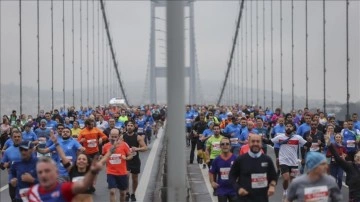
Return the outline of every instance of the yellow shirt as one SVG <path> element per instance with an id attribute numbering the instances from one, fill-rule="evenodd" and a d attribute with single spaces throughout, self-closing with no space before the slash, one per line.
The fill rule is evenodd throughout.
<path id="1" fill-rule="evenodd" d="M 72 134 L 73 137 L 76 138 L 78 137 L 81 130 L 81 128 L 77 128 L 77 129 L 72 128 L 71 130 Z"/>

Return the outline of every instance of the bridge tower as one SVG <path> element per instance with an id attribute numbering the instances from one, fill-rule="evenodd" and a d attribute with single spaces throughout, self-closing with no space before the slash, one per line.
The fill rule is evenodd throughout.
<path id="1" fill-rule="evenodd" d="M 156 8 L 162 7 L 166 8 L 166 1 L 152 0 L 151 3 L 151 21 L 150 44 L 150 52 L 149 65 L 150 69 L 149 74 L 149 85 L 150 103 L 157 103 L 157 89 L 156 79 L 166 77 L 167 73 L 167 66 L 156 66 L 156 49 L 157 45 L 156 32 L 157 32 L 155 20 L 157 19 Z M 189 32 L 188 36 L 189 42 L 189 66 L 185 67 L 185 77 L 189 77 L 189 103 L 192 104 L 196 103 L 197 99 L 196 73 L 196 57 L 194 23 L 194 0 L 190 0 L 185 3 L 185 7 L 189 7 L 189 16 L 184 19 L 189 18 Z"/>

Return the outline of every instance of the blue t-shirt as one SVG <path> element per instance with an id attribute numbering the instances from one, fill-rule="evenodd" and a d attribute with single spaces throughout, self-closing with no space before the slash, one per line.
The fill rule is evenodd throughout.
<path id="1" fill-rule="evenodd" d="M 16 199 L 20 199 L 21 198 L 19 192 L 21 190 L 25 188 L 30 188 L 32 185 L 37 183 L 37 176 L 36 169 L 37 157 L 32 156 L 30 160 L 27 161 L 23 160 L 14 163 L 11 167 L 10 172 L 13 177 L 13 178 L 17 178 L 16 195 Z M 25 173 L 29 173 L 34 179 L 35 177 L 35 183 L 28 183 L 21 180 L 21 176 Z"/>
<path id="2" fill-rule="evenodd" d="M 25 141 L 25 140 L 32 141 L 36 141 L 38 139 L 36 134 L 34 132 L 30 131 L 28 132 L 24 131 L 23 133 L 22 131 L 22 140 Z"/>
<path id="3" fill-rule="evenodd" d="M 185 119 L 186 127 L 188 128 L 192 127 L 192 121 L 194 118 L 194 116 L 192 112 L 190 111 L 189 111 L 185 113 Z"/>
<path id="4" fill-rule="evenodd" d="M 296 132 L 296 133 L 304 138 L 304 134 L 309 131 L 311 130 L 311 128 L 309 124 L 305 123 L 304 123 L 302 124 L 301 124 Z"/>
<path id="5" fill-rule="evenodd" d="M 70 123 L 68 124 L 64 123 L 64 127 L 67 128 L 68 128 L 72 129 L 73 127 L 74 126 Z"/>
<path id="6" fill-rule="evenodd" d="M 37 135 L 37 138 L 44 137 L 48 140 L 49 140 L 50 136 L 50 129 L 46 128 L 42 129 L 43 128 L 39 128 L 35 130 L 35 134 Z"/>
<path id="7" fill-rule="evenodd" d="M 238 141 L 240 138 L 240 128 L 241 126 L 237 124 L 236 125 L 232 123 L 231 123 L 227 125 L 223 131 L 223 133 L 228 134 L 230 136 L 231 146 L 238 146 L 236 147 L 240 146 L 240 143 Z M 232 135 L 233 133 L 233 137 Z"/>
<path id="8" fill-rule="evenodd" d="M 21 156 L 20 151 L 18 146 L 15 146 L 13 145 L 9 147 L 5 150 L 3 157 L 1 161 L 1 163 L 10 163 L 11 166 L 13 163 L 21 161 Z M 12 176 L 10 172 L 9 173 L 8 177 L 9 181 L 12 179 Z"/>
<path id="9" fill-rule="evenodd" d="M 355 132 L 348 129 L 344 129 L 343 134 L 343 144 L 345 145 L 347 152 L 355 152 L 356 150 L 356 136 Z"/>
<path id="10" fill-rule="evenodd" d="M 5 145 L 7 149 L 8 148 L 11 146 L 13 146 L 13 144 L 14 144 L 12 139 L 10 138 L 6 140 L 4 144 L 4 147 Z"/>
<path id="11" fill-rule="evenodd" d="M 56 130 L 57 124 L 57 122 L 52 120 L 48 120 L 50 121 L 47 121 L 46 128 Z"/>
<path id="12" fill-rule="evenodd" d="M 279 124 L 278 124 L 273 128 L 272 133 L 271 135 L 273 139 L 276 135 L 277 134 L 285 134 L 285 125 L 282 125 L 282 126 Z M 274 148 L 280 148 L 280 144 L 279 143 L 275 143 L 274 146 Z"/>
<path id="13" fill-rule="evenodd" d="M 231 183 L 229 180 L 229 176 L 230 170 L 234 161 L 235 161 L 236 157 L 233 153 L 228 159 L 223 159 L 221 155 L 217 157 L 214 159 L 210 168 L 209 172 L 213 174 L 216 174 L 218 178 L 217 177 L 216 182 L 219 186 L 216 190 L 218 196 L 222 196 L 229 195 L 233 196 L 237 194 Z"/>

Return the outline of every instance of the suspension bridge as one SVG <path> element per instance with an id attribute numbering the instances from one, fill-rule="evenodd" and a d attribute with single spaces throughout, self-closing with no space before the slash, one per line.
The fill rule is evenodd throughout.
<path id="1" fill-rule="evenodd" d="M 348 118 L 352 111 L 351 106 L 358 107 L 360 102 L 359 83 L 360 70 L 359 53 L 359 35 L 360 3 L 356 1 L 265 0 L 250 1 L 246 0 L 223 2 L 214 2 L 213 10 L 204 11 L 203 5 L 212 3 L 192 0 L 171 2 L 154 0 L 141 2 L 147 10 L 149 15 L 137 14 L 148 20 L 145 25 L 133 23 L 131 18 L 125 20 L 133 26 L 148 26 L 151 30 L 143 35 L 143 39 L 131 38 L 125 40 L 140 40 L 148 43 L 147 58 L 123 55 L 129 47 L 123 47 L 119 42 L 120 34 L 113 31 L 124 25 L 118 23 L 117 15 L 114 7 L 128 7 L 136 11 L 136 6 L 121 1 L 88 0 L 0 1 L 0 114 L 6 114 L 13 110 L 18 110 L 20 114 L 38 114 L 41 109 L 50 110 L 57 108 L 108 105 L 108 101 L 113 97 L 122 97 L 128 106 L 144 104 L 167 104 L 169 108 L 168 131 L 183 131 L 182 119 L 183 109 L 184 104 L 212 104 L 233 106 L 237 104 L 244 104 L 273 109 L 279 107 L 288 111 L 305 107 L 314 108 L 321 108 L 323 112 L 333 112 L 331 106 L 343 104 Z M 223 38 L 215 43 L 228 44 L 227 50 L 218 50 L 198 42 L 207 36 L 196 35 L 206 23 L 214 29 L 206 35 L 220 35 L 224 33 L 215 26 L 223 22 L 210 21 L 197 15 L 197 10 L 217 15 L 216 8 L 233 12 L 234 19 L 226 19 L 226 24 L 231 24 L 230 32 L 225 34 L 229 38 Z M 126 57 L 146 61 L 144 67 L 133 70 L 130 61 L 125 64 Z M 159 78 L 167 78 L 167 101 L 159 100 L 160 96 L 165 97 L 158 82 Z M 219 59 L 217 55 L 219 51 L 228 53 L 222 66 L 211 66 L 212 61 Z M 170 135 L 168 146 L 179 140 Z M 184 145 L 178 144 L 174 151 L 182 150 Z M 182 184 L 184 179 L 170 178 Z M 134 82 L 142 84 L 134 88 Z M 214 53 L 210 56 L 206 56 L 210 51 Z M 212 82 L 203 82 L 205 78 Z M 172 165 L 169 158 L 168 165 Z"/>

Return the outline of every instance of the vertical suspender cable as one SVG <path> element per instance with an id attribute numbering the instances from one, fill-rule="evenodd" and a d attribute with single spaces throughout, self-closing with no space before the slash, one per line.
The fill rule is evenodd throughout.
<path id="1" fill-rule="evenodd" d="M 325 9 L 326 3 L 325 5 L 325 0 L 323 0 L 323 94 L 323 112 L 326 113 L 326 40 L 325 36 L 326 26 L 326 17 L 325 13 L 326 7 Z"/>
<path id="2" fill-rule="evenodd" d="M 346 107 L 346 113 L 347 111 L 346 118 L 348 119 L 350 118 L 349 107 L 350 92 L 349 91 L 349 64 L 350 60 L 349 55 L 349 0 L 346 0 L 346 62 L 347 60 L 346 67 L 346 84 L 347 88 Z"/>
<path id="3" fill-rule="evenodd" d="M 305 33 L 306 31 L 305 40 L 305 61 L 306 75 L 305 79 L 306 85 L 306 102 L 305 107 L 308 107 L 308 79 L 309 81 L 308 74 L 308 0 L 305 0 Z"/>
<path id="4" fill-rule="evenodd" d="M 74 45 L 74 0 L 72 0 L 72 106 L 75 106 L 75 83 L 74 85 L 75 81 L 75 67 L 74 60 L 75 56 L 74 51 L 75 50 Z"/>
<path id="5" fill-rule="evenodd" d="M 292 48 L 292 52 L 291 50 L 292 56 L 291 60 L 292 62 L 292 72 L 291 70 L 292 78 L 292 110 L 294 110 L 294 0 L 291 0 L 291 32 Z"/>
<path id="6" fill-rule="evenodd" d="M 94 0 L 92 0 L 92 65 L 93 69 L 92 80 L 93 86 L 92 84 L 93 90 L 93 95 L 92 97 L 93 99 L 92 105 L 94 108 L 95 104 L 95 38 L 94 21 L 95 12 L 94 7 Z"/>
<path id="7" fill-rule="evenodd" d="M 65 0 L 63 0 L 63 8 L 62 12 L 63 16 L 62 20 L 63 22 L 63 56 L 62 54 L 63 60 L 63 106 L 64 110 L 66 109 L 65 106 L 65 77 L 66 79 L 65 74 Z"/>
<path id="8" fill-rule="evenodd" d="M 82 50 L 83 46 L 82 41 L 82 1 L 79 1 L 80 7 L 80 19 L 79 17 L 80 21 L 80 106 L 83 106 L 83 73 L 82 69 L 83 65 L 83 59 L 82 55 L 83 57 Z"/>
<path id="9" fill-rule="evenodd" d="M 2 73 L 1 73 L 2 71 L 1 70 L 2 64 L 1 66 L 2 56 L 1 58 L 2 50 L 1 45 L 2 45 L 1 41 L 2 37 L 1 36 L 2 36 L 1 32 L 2 34 L 1 30 L 2 32 L 1 26 L 2 28 L 1 24 L 2 26 L 1 19 L 2 19 L 1 14 L 2 14 L 1 9 L 2 8 L 1 5 L 1 0 L 0 2 L 0 98 L 2 97 L 2 86 L 1 77 Z M 1 113 L 2 115 L 1 111 L 2 113 L 1 106 L 2 108 L 2 104 L 1 100 L 3 99 L 0 99 L 0 115 Z"/>
<path id="10" fill-rule="evenodd" d="M 244 39 L 243 41 L 244 37 L 244 20 L 242 20 L 241 27 L 241 103 L 243 106 L 244 102 Z"/>
<path id="11" fill-rule="evenodd" d="M 19 42 L 20 47 L 19 52 L 20 50 L 20 68 L 19 72 L 20 80 L 20 116 L 22 113 L 22 0 L 19 0 L 19 36 L 20 44 Z"/>
<path id="12" fill-rule="evenodd" d="M 40 46 L 39 23 L 40 19 L 39 4 L 39 0 L 37 0 L 37 92 L 37 112 L 39 115 L 40 109 Z"/>
<path id="13" fill-rule="evenodd" d="M 245 93 L 246 99 L 246 104 L 245 102 L 246 106 L 249 102 L 248 101 L 248 17 L 249 19 L 247 10 L 248 4 L 246 3 L 245 11 L 246 15 L 246 21 L 245 19 L 246 24 L 245 29 L 246 30 L 245 33 L 245 63 L 246 73 L 245 71 L 246 88 L 245 87 L 246 95 Z"/>
<path id="14" fill-rule="evenodd" d="M 110 86 L 109 71 L 109 67 L 108 60 L 109 56 L 108 55 L 108 51 L 109 47 L 108 46 L 108 42 L 106 42 L 106 77 L 107 85 L 106 89 L 107 93 L 107 98 L 109 99 L 111 95 L 110 96 L 109 89 L 110 91 Z"/>
<path id="15" fill-rule="evenodd" d="M 256 53 L 257 51 L 256 56 L 256 80 L 257 84 L 256 82 L 257 90 L 256 89 L 257 96 L 256 100 L 256 105 L 259 106 L 259 53 L 258 49 L 259 50 L 258 33 L 258 23 L 259 19 L 258 12 L 258 2 L 260 1 L 256 1 Z"/>
<path id="16" fill-rule="evenodd" d="M 100 101 L 100 29 L 99 24 L 100 20 L 99 15 L 99 9 L 100 5 L 98 3 L 97 6 L 97 65 L 98 63 L 97 68 L 98 71 L 97 76 L 97 80 L 98 84 L 97 89 L 98 89 L 98 93 L 97 98 L 98 104 L 99 106 L 101 102 Z"/>
<path id="17" fill-rule="evenodd" d="M 257 105 L 258 107 L 260 103 L 259 102 L 259 97 L 260 99 L 259 92 L 259 16 L 258 5 L 258 1 L 256 1 L 256 30 L 257 36 L 256 34 L 257 51 L 256 49 L 257 53 L 257 57 L 256 55 L 257 61 L 256 63 L 257 67 L 257 79 L 256 77 L 257 83 Z"/>
<path id="18" fill-rule="evenodd" d="M 273 73 L 273 0 L 271 0 L 271 108 L 273 111 L 274 107 L 274 95 L 273 80 L 274 80 Z"/>
<path id="19" fill-rule="evenodd" d="M 54 31 L 53 22 L 54 22 L 53 15 L 53 0 L 51 0 L 51 65 L 52 71 L 51 69 L 52 75 L 52 83 L 51 88 L 52 100 L 51 98 L 52 105 L 51 110 L 55 109 L 54 108 L 54 39 L 53 35 L 54 37 L 53 29 Z"/>
<path id="20" fill-rule="evenodd" d="M 266 71 L 265 63 L 266 65 L 265 60 L 265 46 L 266 48 L 265 43 L 265 0 L 263 0 L 263 109 L 267 108 L 266 107 L 266 99 L 265 84 L 266 72 L 265 69 Z"/>
<path id="21" fill-rule="evenodd" d="M 101 22 L 102 38 L 102 63 L 101 70 L 103 74 L 102 75 L 102 85 L 103 101 L 104 105 L 105 103 L 105 88 L 106 90 L 105 83 L 105 76 L 106 72 L 104 72 L 108 69 L 105 69 L 105 64 L 104 60 L 105 62 L 104 53 L 105 52 L 104 45 L 104 32 L 103 21 L 101 21 L 102 23 Z"/>
<path id="22" fill-rule="evenodd" d="M 238 67 L 237 79 L 237 104 L 241 103 L 240 102 L 240 84 L 239 86 L 240 82 L 239 83 L 240 79 L 240 50 L 239 45 L 240 47 L 240 41 L 238 41 L 237 44 L 237 69 Z M 240 29 L 242 29 L 241 27 Z"/>
<path id="23" fill-rule="evenodd" d="M 87 53 L 87 106 L 89 106 L 89 96 L 90 92 L 89 85 L 89 0 L 87 0 L 87 5 L 86 3 L 87 8 L 86 17 L 86 29 L 87 29 L 86 33 L 87 43 L 86 41 Z"/>
<path id="24" fill-rule="evenodd" d="M 250 4 L 250 50 L 250 70 L 251 74 L 250 76 L 251 84 L 250 82 L 251 88 L 250 86 L 251 96 L 251 103 L 249 104 L 253 105 L 254 101 L 253 100 L 253 1 L 251 1 Z"/>
<path id="25" fill-rule="evenodd" d="M 282 35 L 282 30 L 283 32 L 282 25 L 283 20 L 282 11 L 282 0 L 280 0 L 280 86 L 281 90 L 280 101 L 280 108 L 283 109 L 283 66 L 282 62 L 283 53 L 283 49 L 282 44 L 283 46 Z"/>

